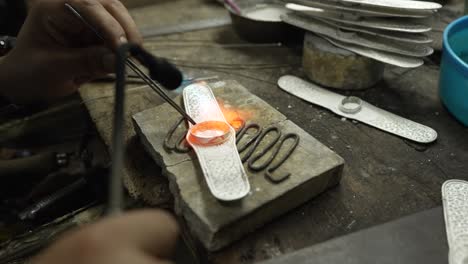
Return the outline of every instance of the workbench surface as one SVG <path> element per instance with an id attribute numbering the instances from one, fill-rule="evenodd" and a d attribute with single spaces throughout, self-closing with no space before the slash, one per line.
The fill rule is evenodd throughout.
<path id="1" fill-rule="evenodd" d="M 370 90 L 348 93 L 362 98 L 372 104 L 435 129 L 439 135 L 437 142 L 430 145 L 415 144 L 360 123 L 344 120 L 328 111 L 309 104 L 281 91 L 275 83 L 285 73 L 304 77 L 301 68 L 301 45 L 232 45 L 246 42 L 239 39 L 230 26 L 218 28 L 154 38 L 146 41 L 146 47 L 159 56 L 167 57 L 177 64 L 188 77 L 203 77 L 218 76 L 221 80 L 234 79 L 277 109 L 302 128 L 344 158 L 346 162 L 341 186 L 330 190 L 269 224 L 226 249 L 206 255 L 215 263 L 248 263 L 271 258 L 309 246 L 326 240 L 441 205 L 440 189 L 443 182 L 449 179 L 468 179 L 468 130 L 455 120 L 441 104 L 438 97 L 439 52 L 427 60 L 424 66 L 411 70 L 387 67 L 384 79 Z M 169 207 L 171 201 L 166 182 L 159 173 L 136 139 L 130 119 L 133 114 L 158 105 L 162 101 L 148 89 L 135 85 L 128 91 L 127 116 L 127 139 L 131 155 L 127 157 L 125 174 L 126 184 L 134 196 L 154 205 Z M 153 5 L 132 9 L 132 13 L 140 26 L 160 26 L 213 17 L 226 16 L 226 12 L 213 1 L 189 0 L 159 1 Z M 109 145 L 111 132 L 113 84 L 89 84 L 82 88 L 80 93 L 105 143 Z"/>

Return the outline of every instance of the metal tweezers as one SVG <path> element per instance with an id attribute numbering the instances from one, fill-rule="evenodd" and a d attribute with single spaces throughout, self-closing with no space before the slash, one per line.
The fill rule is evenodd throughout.
<path id="1" fill-rule="evenodd" d="M 126 61 L 127 66 L 131 68 L 142 80 L 160 96 L 173 107 L 186 119 L 191 123 L 195 125 L 196 123 L 185 111 L 166 94 L 160 84 L 159 84 L 148 76 L 146 73 L 141 70 L 135 62 L 128 58 Z M 86 25 L 89 29 L 93 31 L 100 40 L 104 41 L 104 39 L 100 33 L 87 21 L 81 15 L 74 7 L 67 3 L 65 3 L 65 7 L 70 10 L 72 14 Z"/>

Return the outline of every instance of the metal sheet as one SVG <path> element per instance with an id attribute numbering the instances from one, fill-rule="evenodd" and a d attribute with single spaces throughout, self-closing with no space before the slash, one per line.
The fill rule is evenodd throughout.
<path id="1" fill-rule="evenodd" d="M 431 143 L 437 139 L 437 132 L 431 128 L 401 117 L 384 110 L 376 107 L 356 97 L 346 97 L 336 93 L 327 90 L 294 76 L 284 76 L 279 79 L 278 84 L 281 89 L 304 100 L 313 104 L 321 106 L 330 110 L 340 116 L 359 121 L 392 134 L 420 143 Z"/>
<path id="2" fill-rule="evenodd" d="M 203 145 L 193 144 L 187 134 L 187 142 L 190 144 L 197 155 L 199 163 L 208 186 L 212 194 L 218 199 L 224 201 L 231 201 L 238 200 L 246 196 L 250 190 L 250 184 L 236 147 L 236 138 L 234 129 L 228 125 L 231 132 L 227 141 L 214 145 Z M 196 83 L 186 87 L 183 92 L 184 103 L 187 113 L 193 117 L 197 124 L 207 121 L 218 121 L 228 124 L 222 112 L 210 87 L 206 84 Z"/>
<path id="3" fill-rule="evenodd" d="M 341 41 L 341 42 L 353 44 L 382 51 L 389 52 L 412 57 L 424 57 L 433 53 L 433 49 L 431 47 L 423 45 L 405 44 L 399 42 L 391 41 L 387 39 L 382 39 L 375 36 L 365 36 L 361 34 L 353 32 L 345 32 L 338 29 L 311 17 L 307 17 L 293 13 L 281 17 L 287 23 L 307 30 L 313 32 Z"/>
<path id="4" fill-rule="evenodd" d="M 449 247 L 449 263 L 452 264 L 466 263 L 468 259 L 468 185 L 468 181 L 458 180 L 447 180 L 442 187 L 442 196 L 447 236 Z"/>
<path id="5" fill-rule="evenodd" d="M 421 1 L 396 0 L 329 0 L 327 1 L 341 3 L 345 5 L 375 7 L 392 9 L 405 10 L 437 10 L 443 7 L 440 4 L 435 2 Z"/>
<path id="6" fill-rule="evenodd" d="M 376 36 L 381 38 L 385 38 L 391 40 L 410 43 L 421 44 L 428 44 L 434 41 L 426 35 L 422 33 L 413 33 L 395 32 L 376 29 L 367 28 L 354 25 L 348 25 L 344 23 L 336 22 L 321 18 L 316 18 L 316 19 L 335 27 L 345 30 L 368 34 L 372 36 Z"/>
<path id="7" fill-rule="evenodd" d="M 337 22 L 349 25 L 354 25 L 362 27 L 369 28 L 392 31 L 400 32 L 413 33 L 420 33 L 429 32 L 432 28 L 424 24 L 419 24 L 412 19 L 412 20 L 402 18 L 400 19 L 391 19 L 368 17 L 362 17 L 354 15 L 348 13 L 344 13 L 328 11 L 322 9 L 318 9 L 313 12 L 302 13 L 301 11 L 301 16 L 314 18 L 315 17 L 323 18 Z"/>
<path id="8" fill-rule="evenodd" d="M 305 0 L 290 0 L 290 2 L 298 4 L 315 8 L 321 8 L 329 10 L 342 11 L 357 15 L 363 16 L 382 17 L 405 17 L 418 18 L 427 17 L 433 15 L 435 11 L 431 10 L 401 10 L 389 9 L 373 7 L 359 6 L 355 6 L 343 5 L 337 2 L 332 2 L 324 0 L 311 1 Z"/>
<path id="9" fill-rule="evenodd" d="M 334 45 L 341 48 L 346 49 L 360 55 L 374 59 L 382 62 L 400 67 L 407 68 L 415 68 L 420 66 L 424 64 L 423 60 L 419 58 L 408 57 L 390 53 L 388 52 L 375 50 L 367 48 L 352 44 L 341 42 L 337 40 L 332 39 L 325 36 L 321 36 L 325 39 Z"/>

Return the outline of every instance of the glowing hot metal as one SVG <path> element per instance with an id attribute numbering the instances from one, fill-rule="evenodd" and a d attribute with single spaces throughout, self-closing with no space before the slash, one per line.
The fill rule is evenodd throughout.
<path id="1" fill-rule="evenodd" d="M 197 155 L 200 165 L 211 193 L 219 200 L 228 201 L 238 200 L 246 196 L 250 191 L 250 185 L 236 147 L 236 133 L 234 129 L 226 120 L 208 84 L 196 83 L 186 87 L 183 92 L 184 103 L 187 112 L 195 121 L 197 125 L 190 125 L 189 132 L 186 137 L 187 141 L 192 147 Z"/>
<path id="2" fill-rule="evenodd" d="M 227 141 L 231 136 L 231 127 L 226 122 L 218 121 L 206 121 L 193 126 L 190 130 L 187 138 L 189 143 L 203 146 L 207 146 L 218 145 L 223 143 Z"/>

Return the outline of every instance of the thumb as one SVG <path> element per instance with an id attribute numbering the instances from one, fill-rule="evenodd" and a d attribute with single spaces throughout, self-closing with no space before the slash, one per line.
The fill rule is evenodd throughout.
<path id="1" fill-rule="evenodd" d="M 71 76 L 75 76 L 78 78 L 88 78 L 90 79 L 104 75 L 115 71 L 115 55 L 110 49 L 100 46 L 94 46 L 90 47 L 74 49 L 69 49 L 66 55 L 67 59 L 65 60 L 67 61 L 66 65 L 63 65 L 64 69 L 68 69 Z"/>

